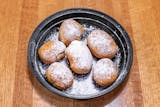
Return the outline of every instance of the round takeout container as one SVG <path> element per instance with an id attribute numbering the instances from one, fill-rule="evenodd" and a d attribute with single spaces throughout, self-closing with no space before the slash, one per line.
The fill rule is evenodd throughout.
<path id="1" fill-rule="evenodd" d="M 101 12 L 95 10 L 80 8 L 72 8 L 74 9 L 69 9 L 58 12 L 50 16 L 40 23 L 36 29 L 34 31 L 29 41 L 28 48 L 28 62 L 30 67 L 33 74 L 40 83 L 46 88 L 52 92 L 65 97 L 76 99 L 88 99 L 98 97 L 110 92 L 120 85 L 124 80 L 129 72 L 132 64 L 133 54 L 132 44 L 128 35 L 124 28 L 114 19 L 111 17 Z M 82 24 L 85 23 L 89 25 L 92 25 L 107 32 L 112 36 L 119 48 L 120 57 L 118 69 L 119 71 L 118 77 L 114 83 L 109 86 L 102 89 L 97 93 L 85 95 L 76 95 L 67 93 L 64 91 L 59 90 L 52 86 L 46 79 L 44 75 L 41 71 L 40 67 L 38 63 L 41 62 L 38 56 L 37 51 L 39 48 L 44 42 L 47 37 L 47 34 L 52 31 L 50 30 L 56 27 L 60 27 L 61 23 L 66 19 L 69 19 L 67 18 L 72 18 Z"/>

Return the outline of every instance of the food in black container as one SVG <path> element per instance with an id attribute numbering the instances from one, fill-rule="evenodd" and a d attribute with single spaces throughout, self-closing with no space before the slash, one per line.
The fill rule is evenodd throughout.
<path id="1" fill-rule="evenodd" d="M 130 70 L 132 64 L 133 54 L 132 45 L 129 37 L 127 33 L 121 25 L 115 20 L 109 16 L 101 12 L 95 10 L 80 8 L 72 8 L 74 9 L 69 9 L 58 12 L 45 19 L 35 30 L 32 35 L 29 42 L 28 47 L 28 62 L 30 66 L 32 72 L 39 82 L 50 91 L 69 98 L 80 99 L 88 99 L 97 97 L 105 94 L 110 92 L 117 87 L 123 82 Z M 105 87 L 101 87 L 94 84 L 96 83 L 92 80 L 92 70 L 88 73 L 84 75 L 80 75 L 73 73 L 74 75 L 74 81 L 72 86 L 66 90 L 60 90 L 56 88 L 49 82 L 47 80 L 45 76 L 45 72 L 49 65 L 42 62 L 38 55 L 38 50 L 45 42 L 54 40 L 58 40 L 59 33 L 58 35 L 59 28 L 63 21 L 71 18 L 73 19 L 82 25 L 84 29 L 81 39 L 81 41 L 85 41 L 83 42 L 87 44 L 87 40 L 86 39 L 89 34 L 94 30 L 100 29 L 108 33 L 114 40 L 118 47 L 118 51 L 115 56 L 111 59 L 117 67 L 118 69 L 118 74 L 117 79 L 110 85 Z M 66 64 L 66 66 L 69 66 L 69 62 L 68 62 L 67 58 L 63 58 L 60 62 Z M 94 57 L 93 60 L 93 66 L 99 58 Z"/>

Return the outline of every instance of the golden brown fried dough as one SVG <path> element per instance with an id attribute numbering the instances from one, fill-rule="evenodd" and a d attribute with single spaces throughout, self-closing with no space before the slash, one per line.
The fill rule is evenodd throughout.
<path id="1" fill-rule="evenodd" d="M 113 58 L 117 52 L 118 51 L 118 47 L 113 39 L 109 34 L 104 31 L 100 30 L 95 30 L 91 32 L 88 36 L 87 41 L 89 49 L 91 50 L 92 54 L 98 58 Z"/>
<path id="2" fill-rule="evenodd" d="M 112 62 L 113 61 L 107 58 L 103 58 L 105 59 L 100 59 L 93 67 L 93 79 L 98 85 L 103 86 L 107 86 L 113 83 L 116 79 L 118 75 L 118 71 L 116 65 Z"/>
<path id="3" fill-rule="evenodd" d="M 51 64 L 47 70 L 46 73 L 47 80 L 54 86 L 59 89 L 62 90 L 66 89 L 72 86 L 74 77 L 73 76 L 73 75 L 70 69 L 64 64 L 59 62 L 54 62 L 56 63 Z"/>
<path id="4" fill-rule="evenodd" d="M 67 46 L 72 42 L 70 41 L 76 40 L 80 40 L 84 29 L 83 28 L 81 24 L 80 24 L 76 21 L 72 19 L 68 19 L 66 20 L 61 24 L 59 32 L 59 39 Z"/>
<path id="5" fill-rule="evenodd" d="M 67 48 L 65 52 L 66 55 L 70 63 L 70 67 L 75 73 L 80 74 L 85 74 L 89 72 L 91 68 L 92 64 L 93 58 L 88 48 L 84 42 L 79 41 L 75 40 L 76 41 L 72 41 L 71 43 Z"/>
<path id="6" fill-rule="evenodd" d="M 38 53 L 40 58 L 44 63 L 49 64 L 54 63 L 52 62 L 58 61 L 64 57 L 64 52 L 66 48 L 66 46 L 64 45 L 65 44 L 59 41 L 49 41 L 45 43 L 39 48 Z"/>

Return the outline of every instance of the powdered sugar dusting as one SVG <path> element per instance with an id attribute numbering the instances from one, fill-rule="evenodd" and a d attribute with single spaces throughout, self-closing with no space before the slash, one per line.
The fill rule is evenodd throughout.
<path id="1" fill-rule="evenodd" d="M 58 62 L 54 62 L 56 63 L 51 64 L 48 69 L 48 72 L 49 70 L 52 76 L 52 78 L 53 76 L 55 80 L 58 81 L 62 82 L 64 85 L 68 85 L 71 81 L 73 79 L 73 75 L 69 69 L 70 68 L 68 68 L 63 64 Z"/>
<path id="2" fill-rule="evenodd" d="M 51 32 L 48 38 L 46 38 L 45 42 L 50 41 L 59 41 L 59 31 L 58 33 L 59 28 L 54 28 Z"/>
<path id="3" fill-rule="evenodd" d="M 57 32 L 53 32 L 48 39 L 48 40 L 53 41 L 58 41 L 58 39 L 59 33 Z"/>
<path id="4" fill-rule="evenodd" d="M 44 51 L 42 55 L 44 59 L 45 58 L 47 60 L 49 60 L 53 62 L 57 60 L 56 56 L 57 58 L 57 54 L 58 56 L 61 52 L 62 53 L 65 51 L 66 47 L 62 42 L 58 41 L 53 41 L 55 42 L 49 42 L 51 43 L 51 47 L 50 47 L 46 50 Z"/>
<path id="5" fill-rule="evenodd" d="M 80 69 L 88 68 L 89 69 L 91 68 L 92 62 L 93 59 L 91 54 L 87 46 L 83 42 L 75 40 L 76 41 L 72 41 L 71 43 L 67 48 L 65 52 L 72 56 L 73 58 L 73 62 L 75 65 L 76 66 Z"/>
<path id="6" fill-rule="evenodd" d="M 47 64 L 43 64 L 40 62 L 38 62 L 39 67 L 40 71 L 42 74 L 43 75 L 45 75 L 46 71 L 46 69 L 50 66 Z"/>
<path id="7" fill-rule="evenodd" d="M 111 46 L 110 46 L 112 42 L 113 42 L 111 37 L 105 32 L 101 30 L 95 30 L 92 32 L 91 33 L 88 37 L 88 41 L 90 45 L 91 44 L 93 48 L 97 49 L 99 53 L 104 54 L 109 54 L 112 50 Z"/>
<path id="8" fill-rule="evenodd" d="M 81 24 L 80 26 L 79 23 L 78 23 L 72 19 L 67 19 L 69 20 L 65 20 L 62 24 L 61 26 L 64 27 L 63 31 L 62 31 L 65 37 L 71 39 L 69 38 L 74 38 L 75 36 L 79 36 L 80 37 L 81 36 L 81 32 L 80 28 Z M 79 25 L 79 26 L 78 27 L 78 25 Z"/>
<path id="9" fill-rule="evenodd" d="M 74 76 L 74 82 L 72 86 L 68 89 L 63 91 L 64 93 L 76 95 L 84 95 L 97 94 L 102 90 L 99 86 L 98 89 L 93 82 L 92 78 L 92 74 L 93 72 L 92 70 L 89 74 L 85 75 L 82 77 L 80 77 Z M 84 30 L 83 34 L 82 35 L 82 40 L 84 43 L 85 44 L 87 43 L 87 39 L 86 39 L 88 35 L 89 34 L 94 30 L 99 29 L 94 26 L 86 24 L 83 24 Z M 58 40 L 58 35 L 59 37 L 58 30 L 53 30 L 49 36 L 45 41 L 53 41 Z M 48 64 L 44 64 L 40 62 L 38 63 L 40 71 L 43 75 L 44 75 L 49 65 Z M 118 52 L 116 56 L 115 57 L 114 62 L 118 67 L 121 60 L 121 53 Z M 67 58 L 62 58 L 64 59 L 60 62 L 67 65 L 65 66 L 69 66 L 68 63 Z M 97 63 L 97 59 L 95 58 L 93 58 L 93 66 Z"/>
<path id="10" fill-rule="evenodd" d="M 99 29 L 97 27 L 85 24 L 82 25 L 84 29 L 83 35 L 81 36 L 83 36 L 82 40 L 86 45 L 87 43 L 87 36 L 94 30 Z"/>
<path id="11" fill-rule="evenodd" d="M 53 62 L 56 61 L 56 56 L 52 48 L 50 48 L 46 50 L 42 53 L 42 57 L 46 60 Z"/>
<path id="12" fill-rule="evenodd" d="M 83 26 L 85 31 L 88 32 L 90 32 L 99 28 L 96 27 L 94 26 L 89 25 L 91 26 L 85 24 L 81 25 Z"/>
<path id="13" fill-rule="evenodd" d="M 54 52 L 56 56 L 61 53 L 65 51 L 66 47 L 63 42 L 58 41 L 57 40 L 53 46 L 52 45 L 53 52 Z"/>
<path id="14" fill-rule="evenodd" d="M 79 77 L 75 76 L 74 82 L 71 88 L 67 90 L 66 89 L 66 93 L 72 94 L 75 95 L 85 95 L 98 93 L 100 90 L 100 88 L 97 88 L 94 83 L 92 79 L 92 69 L 91 72 L 85 76 Z M 93 62 L 92 66 L 94 66 L 96 64 L 97 60 L 96 58 L 93 58 Z"/>
<path id="15" fill-rule="evenodd" d="M 114 74 L 113 73 L 117 72 L 116 67 L 113 62 L 109 59 L 107 58 L 103 58 L 105 59 L 100 59 L 93 68 L 93 71 L 95 78 L 103 79 L 107 79 L 105 78 L 110 79 L 112 78 L 110 77 Z"/>
<path id="16" fill-rule="evenodd" d="M 79 80 L 75 79 L 72 87 L 70 87 L 72 88 L 68 90 L 65 92 L 72 94 L 78 95 L 82 95 L 93 94 L 99 92 L 99 90 L 97 90 L 93 82 L 92 77 L 92 73 L 87 77 L 89 78 Z"/>
<path id="17" fill-rule="evenodd" d="M 118 69 L 120 67 L 121 55 L 121 53 L 119 51 L 115 57 L 114 62 L 114 63 L 117 67 Z"/>

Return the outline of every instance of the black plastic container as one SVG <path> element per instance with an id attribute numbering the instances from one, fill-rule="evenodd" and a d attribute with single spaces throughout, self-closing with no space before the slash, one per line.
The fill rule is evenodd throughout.
<path id="1" fill-rule="evenodd" d="M 132 64 L 133 54 L 132 45 L 130 39 L 128 35 L 122 26 L 115 20 L 109 16 L 101 12 L 95 10 L 79 8 L 72 8 L 74 9 L 70 9 L 64 10 L 54 14 L 47 18 L 36 28 L 31 37 L 28 46 L 28 62 L 32 71 L 32 72 L 37 79 L 41 84 L 52 92 L 59 94 L 59 95 L 71 98 L 78 99 L 88 99 L 100 96 L 110 92 L 123 82 L 123 81 L 129 72 Z M 114 39 L 119 47 L 119 51 L 121 59 L 120 60 L 118 70 L 119 68 L 119 75 L 116 81 L 111 85 L 100 90 L 102 91 L 99 92 L 94 94 L 84 95 L 75 95 L 64 92 L 66 91 L 61 91 L 57 89 L 47 82 L 45 76 L 41 73 L 40 68 L 38 62 L 40 62 L 40 60 L 37 53 L 38 48 L 42 45 L 46 38 L 48 38 L 48 33 L 50 33 L 52 28 L 59 27 L 62 22 L 66 19 L 69 19 L 67 18 L 72 18 L 76 20 L 81 24 L 86 23 L 89 25 L 91 25 L 95 26 L 100 29 L 104 30 L 110 34 Z"/>

